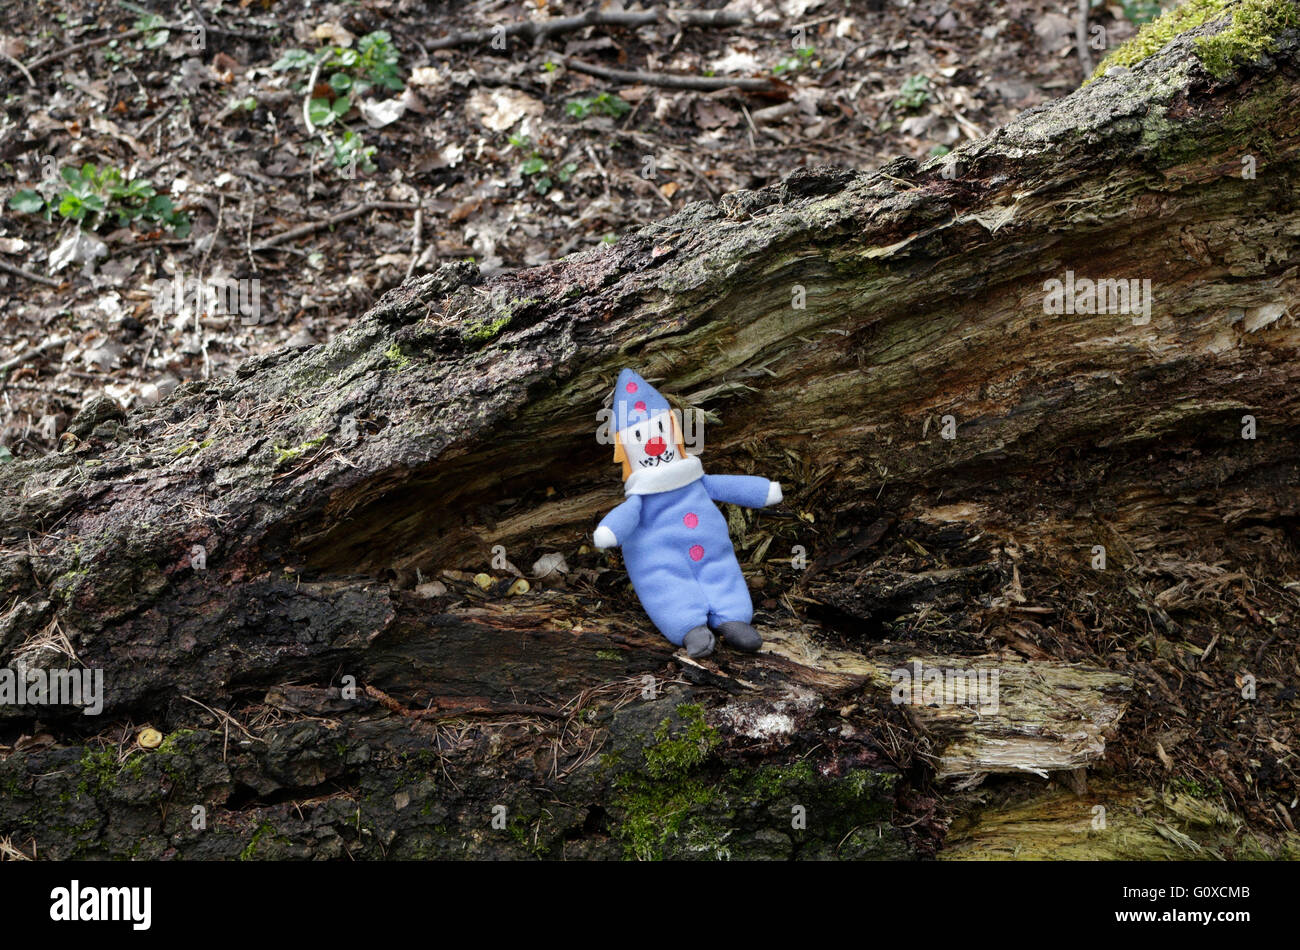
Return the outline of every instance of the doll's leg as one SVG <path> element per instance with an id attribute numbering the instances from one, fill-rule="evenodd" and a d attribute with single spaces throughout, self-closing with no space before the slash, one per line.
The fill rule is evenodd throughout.
<path id="1" fill-rule="evenodd" d="M 733 555 L 729 564 L 719 564 L 711 576 L 712 583 L 705 588 L 710 602 L 709 625 L 728 644 L 734 648 L 747 652 L 757 652 L 762 646 L 762 637 L 750 623 L 752 616 L 752 600 L 742 572 Z"/>
<path id="2" fill-rule="evenodd" d="M 726 622 L 739 622 L 747 624 L 752 620 L 753 608 L 749 590 L 740 567 L 733 554 L 725 558 L 720 558 L 701 572 L 701 584 L 708 601 L 709 626 L 716 628 Z"/>
<path id="3" fill-rule="evenodd" d="M 662 563 L 649 576 L 633 582 L 644 609 L 657 628 L 674 645 L 681 646 L 687 633 L 693 629 L 707 624 L 709 613 L 709 601 L 693 573 L 685 563 L 675 564 Z"/>

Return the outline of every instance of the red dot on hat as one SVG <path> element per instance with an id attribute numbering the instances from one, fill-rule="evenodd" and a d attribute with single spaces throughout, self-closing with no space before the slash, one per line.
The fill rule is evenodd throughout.
<path id="1" fill-rule="evenodd" d="M 694 561 L 700 561 L 704 555 L 704 548 L 699 545 L 695 545 L 690 548 L 689 553 L 690 558 Z"/>
<path id="2" fill-rule="evenodd" d="M 634 405 L 634 409 L 638 411 L 645 411 L 647 407 L 645 401 L 637 401 Z"/>
<path id="3" fill-rule="evenodd" d="M 638 385 L 634 382 L 630 382 L 625 386 L 627 393 L 634 393 L 638 390 Z"/>
<path id="4" fill-rule="evenodd" d="M 683 519 L 684 524 L 689 528 L 693 529 L 696 528 L 699 522 L 698 516 L 695 513 L 691 512 L 685 515 Z"/>

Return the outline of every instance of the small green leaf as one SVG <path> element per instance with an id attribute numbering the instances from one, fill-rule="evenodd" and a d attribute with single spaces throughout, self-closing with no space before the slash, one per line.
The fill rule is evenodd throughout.
<path id="1" fill-rule="evenodd" d="M 58 207 L 59 214 L 66 219 L 70 219 L 79 221 L 85 216 L 85 207 L 82 199 L 69 192 L 63 194 Z"/>
<path id="2" fill-rule="evenodd" d="M 322 98 L 315 98 L 310 101 L 308 108 L 308 114 L 313 125 L 320 126 L 326 125 L 333 121 L 336 116 L 332 110 L 330 100 Z"/>
<path id="3" fill-rule="evenodd" d="M 46 202 L 40 194 L 32 190 L 21 190 L 14 194 L 9 201 L 9 208 L 24 214 L 38 212 L 44 208 Z"/>
<path id="4" fill-rule="evenodd" d="M 276 70 L 282 70 L 306 68 L 312 61 L 312 56 L 305 50 L 295 48 L 287 50 L 271 67 Z"/>
<path id="5" fill-rule="evenodd" d="M 165 219 L 173 213 L 173 204 L 169 196 L 163 195 L 156 195 L 148 201 L 145 210 L 150 216 L 160 219 Z"/>

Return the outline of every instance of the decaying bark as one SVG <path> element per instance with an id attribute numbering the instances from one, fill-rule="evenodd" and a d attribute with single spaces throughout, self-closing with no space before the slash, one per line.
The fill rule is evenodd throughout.
<path id="1" fill-rule="evenodd" d="M 903 159 L 872 175 L 825 167 L 795 171 L 781 185 L 698 204 L 605 248 L 482 282 L 471 264 L 451 265 L 393 291 L 329 345 L 279 351 L 124 418 L 99 405 L 79 416 L 63 453 L 3 467 L 0 661 L 104 668 L 105 714 L 95 720 L 74 709 L 0 707 L 0 835 L 47 855 L 901 856 L 932 851 L 943 828 L 914 820 L 930 778 L 970 785 L 989 773 L 1079 775 L 1124 728 L 1133 677 L 1102 662 L 1137 646 L 1098 641 L 1104 611 L 1139 618 L 1142 636 L 1169 638 L 1179 622 L 1134 579 L 1170 560 L 1282 576 L 1294 564 L 1297 486 L 1297 202 L 1300 44 L 1287 34 L 1272 57 L 1213 83 L 1180 40 L 1133 70 L 1110 75 L 924 167 Z M 641 616 L 614 559 L 578 549 L 620 490 L 595 414 L 625 364 L 706 418 L 705 469 L 762 473 L 787 486 L 782 511 L 730 515 L 771 648 L 757 657 L 677 658 Z M 951 669 L 998 668 L 999 712 L 891 704 L 892 674 L 917 662 Z M 1151 315 L 1044 312 L 1044 283 L 1075 278 L 1151 280 Z M 525 571 L 542 552 L 564 552 L 574 573 L 510 596 L 508 572 L 490 567 L 496 544 Z M 170 737 L 159 751 L 133 748 L 134 729 L 149 722 Z M 209 808 L 207 829 L 191 828 L 193 805 Z M 490 574 L 488 590 L 446 571 Z M 807 808 L 807 828 L 791 828 L 792 807 Z"/>

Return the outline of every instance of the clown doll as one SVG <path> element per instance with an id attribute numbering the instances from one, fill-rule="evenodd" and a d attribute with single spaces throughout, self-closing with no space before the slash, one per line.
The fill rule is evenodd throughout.
<path id="1" fill-rule="evenodd" d="M 665 398 L 629 368 L 622 370 L 613 395 L 615 461 L 622 464 L 626 499 L 601 520 L 592 537 L 596 548 L 621 547 L 626 568 L 639 599 L 653 623 L 671 643 L 685 647 L 690 657 L 708 657 L 716 645 L 715 632 L 729 645 L 749 653 L 759 650 L 763 639 L 751 624 L 753 610 L 750 594 L 729 538 L 726 522 L 715 501 L 759 508 L 782 501 L 780 484 L 757 476 L 706 475 L 698 458 L 686 454 L 676 417 Z"/>

